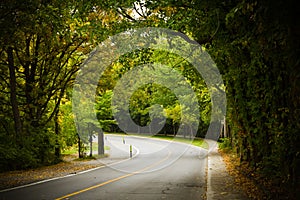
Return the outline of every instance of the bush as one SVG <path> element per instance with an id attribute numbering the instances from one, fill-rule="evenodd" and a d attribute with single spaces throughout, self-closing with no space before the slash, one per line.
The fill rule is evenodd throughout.
<path id="1" fill-rule="evenodd" d="M 220 138 L 219 141 L 219 148 L 225 150 L 231 149 L 232 147 L 230 138 Z"/>

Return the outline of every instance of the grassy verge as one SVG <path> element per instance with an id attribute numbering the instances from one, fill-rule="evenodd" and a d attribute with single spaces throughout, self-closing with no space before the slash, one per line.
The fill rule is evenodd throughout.
<path id="1" fill-rule="evenodd" d="M 67 148 L 62 150 L 61 154 L 64 155 L 71 155 L 79 153 L 78 152 L 78 147 L 74 146 L 70 147 Z"/>
<path id="2" fill-rule="evenodd" d="M 180 142 L 188 144 L 192 144 L 192 145 L 200 147 L 206 149 L 208 149 L 208 145 L 204 140 L 203 138 L 195 138 L 192 140 L 188 138 L 178 137 L 176 137 L 168 135 L 167 136 L 163 135 L 148 136 L 139 134 L 131 134 L 128 136 L 136 136 L 150 138 L 164 139 L 165 140 Z M 128 135 L 123 133 L 109 133 L 109 134 L 125 136 Z"/>
<path id="3" fill-rule="evenodd" d="M 70 147 L 66 149 L 65 148 L 62 152 L 62 155 L 71 155 L 78 154 L 78 148 L 77 146 L 74 146 Z M 98 151 L 98 143 L 94 142 L 93 141 L 92 148 L 93 152 Z M 90 151 L 90 146 L 88 146 L 90 145 L 86 146 L 86 150 L 85 151 L 88 156 Z M 104 146 L 104 150 L 110 150 L 110 147 L 108 146 Z"/>
<path id="4" fill-rule="evenodd" d="M 195 138 L 192 140 L 191 140 L 187 138 L 182 138 L 170 136 L 156 135 L 154 136 L 153 137 L 153 138 L 157 138 L 166 140 L 170 140 L 178 142 L 186 143 L 187 144 L 191 144 L 195 146 L 202 147 L 200 148 L 208 149 L 208 144 L 201 138 Z"/>
<path id="5" fill-rule="evenodd" d="M 108 154 L 98 155 L 96 154 L 92 156 L 86 156 L 82 158 L 77 158 L 73 160 L 75 161 L 86 161 L 95 160 L 108 157 L 110 155 Z"/>
<path id="6" fill-rule="evenodd" d="M 201 138 L 194 138 L 194 140 L 191 140 L 187 138 L 170 136 L 159 135 L 151 136 L 145 136 L 137 134 L 129 134 L 133 136 L 138 136 L 142 137 L 151 138 L 163 139 L 164 140 L 180 142 L 193 145 L 196 146 L 206 149 L 208 149 L 208 144 Z M 102 158 L 109 156 L 106 154 L 102 155 L 98 155 L 94 154 L 92 157 L 88 156 L 90 151 L 90 147 L 88 144 L 85 151 L 87 156 L 86 156 L 83 158 L 78 158 L 74 160 L 77 161 L 85 161 Z M 63 150 L 62 153 L 63 156 L 73 155 L 78 154 L 78 148 L 77 146 L 73 146 Z M 94 152 L 98 150 L 98 144 L 99 143 L 93 142 L 92 147 L 93 152 Z M 111 134 L 122 136 L 128 136 L 127 134 L 119 133 L 108 133 Z M 110 150 L 110 147 L 108 146 L 104 146 L 104 148 L 106 151 Z"/>

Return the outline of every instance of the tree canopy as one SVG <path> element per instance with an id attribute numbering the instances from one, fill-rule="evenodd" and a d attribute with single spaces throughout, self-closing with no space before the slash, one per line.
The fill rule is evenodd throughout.
<path id="1" fill-rule="evenodd" d="M 159 27 L 172 29 L 185 34 L 188 40 L 198 42 L 210 54 L 220 71 L 224 80 L 227 99 L 227 114 L 226 118 L 230 131 L 230 144 L 239 156 L 241 162 L 247 162 L 254 172 L 258 173 L 280 185 L 282 189 L 292 188 L 295 192 L 299 182 L 299 135 L 300 125 L 299 120 L 300 87 L 299 44 L 300 32 L 296 1 L 247 1 L 224 0 L 206 1 L 176 1 L 170 0 L 158 1 L 128 0 L 118 1 L 112 0 L 94 1 L 42 1 L 38 0 L 26 1 L 13 0 L 0 2 L 0 72 L 0 114 L 1 118 L 0 135 L 0 170 L 6 170 L 23 168 L 52 163 L 59 158 L 59 151 L 63 146 L 72 145 L 78 141 L 72 117 L 70 100 L 73 82 L 83 61 L 95 46 L 114 34 L 139 27 Z M 200 119 L 190 119 L 199 123 L 198 136 L 204 136 L 210 122 L 211 102 L 209 91 L 201 75 L 197 74 L 187 61 L 169 52 L 154 50 L 150 48 L 132 52 L 120 57 L 104 72 L 98 85 L 96 101 L 97 116 L 103 129 L 109 131 L 119 130 L 112 116 L 113 110 L 110 105 L 114 87 L 123 75 L 138 65 L 158 62 L 169 65 L 185 77 L 196 93 L 196 100 L 199 105 Z M 180 113 L 184 107 L 178 104 L 178 99 L 168 88 L 153 84 L 146 84 L 135 92 L 131 98 L 129 108 L 132 119 L 138 124 L 147 125 L 150 119 L 149 108 L 154 104 L 162 105 L 167 120 L 162 132 L 171 134 L 176 132 L 181 118 Z"/>

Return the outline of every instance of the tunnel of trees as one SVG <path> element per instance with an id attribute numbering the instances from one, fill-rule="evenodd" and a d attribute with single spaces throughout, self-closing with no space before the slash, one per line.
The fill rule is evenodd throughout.
<path id="1" fill-rule="evenodd" d="M 180 1 L 170 0 L 158 1 L 126 0 L 122 1 L 108 0 L 77 1 L 73 0 L 33 0 L 27 1 L 12 0 L 0 2 L 0 113 L 0 171 L 28 168 L 60 162 L 60 153 L 63 148 L 77 144 L 79 139 L 73 120 L 71 99 L 74 80 L 81 65 L 93 48 L 112 35 L 137 27 L 160 27 L 172 29 L 186 34 L 205 48 L 217 65 L 224 81 L 227 98 L 227 111 L 226 120 L 230 131 L 227 143 L 237 154 L 242 162 L 247 162 L 254 172 L 258 173 L 284 188 L 296 191 L 299 187 L 300 77 L 300 56 L 299 48 L 300 28 L 296 1 L 246 1 L 230 0 Z M 138 64 L 159 61 L 173 64 L 173 68 L 181 72 L 188 80 L 197 94 L 201 114 L 198 136 L 204 136 L 210 120 L 210 97 L 204 81 L 187 62 L 169 53 L 145 49 L 122 56 L 106 70 L 102 77 L 97 90 L 97 116 L 103 129 L 107 131 L 120 131 L 112 117 L 110 102 L 116 81 L 126 72 Z M 146 85 L 133 95 L 131 103 L 131 116 L 137 124 L 144 125 L 149 122 L 148 108 L 150 104 L 156 103 L 164 105 L 167 118 L 167 123 L 161 133 L 172 134 L 176 132 L 180 118 L 180 108 L 174 95 L 166 88 L 155 85 Z"/>

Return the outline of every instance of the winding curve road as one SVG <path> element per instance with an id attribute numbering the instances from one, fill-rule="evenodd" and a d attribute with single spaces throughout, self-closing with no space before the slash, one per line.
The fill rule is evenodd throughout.
<path id="1" fill-rule="evenodd" d="M 105 159 L 101 159 L 104 165 L 96 169 L 70 176 L 40 183 L 16 189 L 0 192 L 0 200 L 6 200 L 11 199 L 15 200 L 22 199 L 38 200 L 55 199 L 59 200 L 62 199 L 112 199 L 116 200 L 120 199 L 175 199 L 205 199 L 206 189 L 206 169 L 207 163 L 206 150 L 182 143 L 148 138 L 130 136 L 126 136 L 123 143 L 123 137 L 115 135 L 105 135 L 105 145 L 110 146 L 110 157 Z M 129 145 L 133 145 L 133 157 L 129 160 Z"/>

